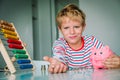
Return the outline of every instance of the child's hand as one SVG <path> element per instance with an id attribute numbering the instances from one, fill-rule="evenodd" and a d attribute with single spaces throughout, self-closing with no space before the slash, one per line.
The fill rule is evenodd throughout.
<path id="1" fill-rule="evenodd" d="M 120 57 L 116 55 L 114 55 L 110 56 L 110 57 L 106 59 L 104 63 L 105 67 L 109 69 L 120 68 Z"/>
<path id="2" fill-rule="evenodd" d="M 60 73 L 68 71 L 67 70 L 67 66 L 58 60 L 54 58 L 51 58 L 47 56 L 46 55 L 43 59 L 46 61 L 50 62 L 49 68 L 49 72 L 54 73 Z"/>

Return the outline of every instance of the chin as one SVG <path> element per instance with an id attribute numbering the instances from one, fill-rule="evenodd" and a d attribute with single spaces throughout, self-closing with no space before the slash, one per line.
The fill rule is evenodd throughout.
<path id="1" fill-rule="evenodd" d="M 69 44 L 76 44 L 76 42 L 69 42 Z"/>

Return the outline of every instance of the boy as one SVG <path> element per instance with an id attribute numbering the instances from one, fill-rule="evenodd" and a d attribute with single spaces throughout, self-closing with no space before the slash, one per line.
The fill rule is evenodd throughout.
<path id="1" fill-rule="evenodd" d="M 93 36 L 82 36 L 82 34 L 84 30 L 86 25 L 85 20 L 85 15 L 83 11 L 79 9 L 76 5 L 72 4 L 70 4 L 66 6 L 58 13 L 57 17 L 56 21 L 57 19 L 58 28 L 61 32 L 63 36 L 64 37 L 60 38 L 54 42 L 53 47 L 53 58 L 52 58 L 45 56 L 44 59 L 45 60 L 49 62 L 50 62 L 49 71 L 49 72 L 53 73 L 57 73 L 66 72 L 68 70 L 76 68 L 92 68 L 92 65 L 89 59 L 91 53 L 90 49 L 93 47 L 100 48 L 104 46 L 102 42 L 98 40 Z M 105 67 L 108 68 L 119 68 L 120 66 L 120 58 L 117 56 L 115 55 L 111 55 L 104 63 Z"/>

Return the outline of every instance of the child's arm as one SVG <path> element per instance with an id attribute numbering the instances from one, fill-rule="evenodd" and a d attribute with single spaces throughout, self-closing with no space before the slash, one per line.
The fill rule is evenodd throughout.
<path id="1" fill-rule="evenodd" d="M 58 60 L 57 59 L 46 56 L 42 59 L 44 59 L 46 61 L 50 62 L 49 71 L 49 72 L 54 73 L 59 73 L 66 72 L 68 68 L 66 67 L 68 66 Z"/>
<path id="2" fill-rule="evenodd" d="M 105 67 L 107 67 L 109 69 L 120 68 L 120 56 L 117 56 L 115 53 L 113 56 L 112 54 L 109 58 L 108 57 L 104 63 Z"/>

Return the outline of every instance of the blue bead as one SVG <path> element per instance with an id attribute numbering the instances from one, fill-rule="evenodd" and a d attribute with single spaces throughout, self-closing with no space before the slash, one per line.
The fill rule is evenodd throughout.
<path id="1" fill-rule="evenodd" d="M 19 64 L 30 63 L 32 62 L 29 60 L 17 60 L 18 65 Z"/>
<path id="2" fill-rule="evenodd" d="M 20 65 L 20 69 L 26 69 L 33 68 L 33 65 L 31 64 L 23 64 L 25 65 Z"/>

